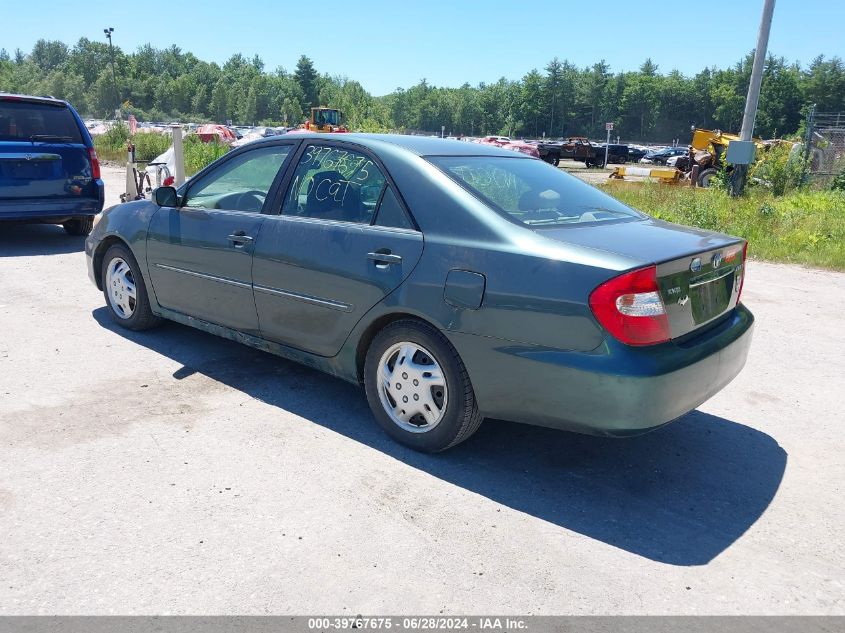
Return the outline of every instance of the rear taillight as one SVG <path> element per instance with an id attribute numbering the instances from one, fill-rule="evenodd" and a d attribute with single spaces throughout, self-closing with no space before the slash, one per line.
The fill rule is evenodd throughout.
<path id="1" fill-rule="evenodd" d="M 97 179 L 101 179 L 101 171 L 100 166 L 96 152 L 94 148 L 88 148 L 89 159 L 91 164 L 92 178 Z"/>
<path id="2" fill-rule="evenodd" d="M 592 291 L 589 300 L 590 308 L 598 321 L 608 332 L 624 344 L 637 346 L 652 345 L 670 340 L 670 329 L 665 307 L 659 293 L 655 265 L 623 274 L 605 282 Z"/>
<path id="3" fill-rule="evenodd" d="M 736 277 L 734 283 L 738 284 L 737 288 L 737 304 L 740 300 L 746 274 L 747 262 L 747 254 L 748 242 L 746 241 L 743 246 L 742 251 L 742 262 L 735 275 L 740 277 L 737 281 Z"/>

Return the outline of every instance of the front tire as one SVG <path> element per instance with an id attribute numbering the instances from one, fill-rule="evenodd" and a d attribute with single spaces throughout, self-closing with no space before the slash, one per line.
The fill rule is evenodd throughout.
<path id="1" fill-rule="evenodd" d="M 125 328 L 138 331 L 151 328 L 159 324 L 161 319 L 152 313 L 143 277 L 137 262 L 129 249 L 121 244 L 115 244 L 108 249 L 103 259 L 101 273 L 103 291 L 109 311 L 114 321 Z"/>
<path id="2" fill-rule="evenodd" d="M 88 216 L 84 217 L 71 219 L 63 223 L 63 227 L 69 235 L 78 236 L 86 236 L 90 234 L 93 229 L 93 216 Z"/>
<path id="3" fill-rule="evenodd" d="M 414 449 L 426 452 L 438 452 L 454 446 L 470 437 L 479 427 L 483 418 L 478 410 L 473 389 L 466 369 L 456 350 L 437 329 L 421 321 L 401 320 L 389 325 L 376 335 L 367 352 L 364 368 L 364 381 L 368 402 L 378 423 L 393 439 Z"/>
<path id="4" fill-rule="evenodd" d="M 699 187 L 706 188 L 711 187 L 711 182 L 718 172 L 715 168 L 709 168 L 704 170 L 699 174 L 697 183 Z"/>

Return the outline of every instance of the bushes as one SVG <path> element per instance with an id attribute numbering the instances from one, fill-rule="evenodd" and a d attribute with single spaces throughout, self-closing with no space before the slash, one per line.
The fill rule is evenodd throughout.
<path id="1" fill-rule="evenodd" d="M 136 147 L 136 160 L 141 161 L 150 161 L 164 152 L 173 144 L 170 136 L 165 134 L 145 132 L 142 132 L 135 135 L 132 140 Z"/>
<path id="2" fill-rule="evenodd" d="M 229 150 L 229 146 L 219 142 L 215 141 L 204 143 L 194 134 L 185 138 L 184 148 L 185 152 L 185 165 L 186 175 L 193 175 L 212 162 L 222 156 Z"/>
<path id="3" fill-rule="evenodd" d="M 752 167 L 749 174 L 751 179 L 771 188 L 773 195 L 780 196 L 800 186 L 801 182 L 802 160 L 799 154 L 793 153 L 791 144 L 783 143 L 772 147 L 758 155 L 758 159 Z"/>
<path id="4" fill-rule="evenodd" d="M 127 146 L 130 138 L 136 147 L 136 159 L 140 161 L 150 161 L 168 149 L 172 143 L 169 135 L 152 132 L 140 132 L 131 137 L 128 127 L 123 122 L 118 122 L 104 134 L 94 137 L 94 145 L 99 157 L 103 159 L 122 163 L 126 161 L 127 153 Z"/>
<path id="5" fill-rule="evenodd" d="M 94 137 L 93 142 L 98 155 L 101 160 L 107 160 L 125 162 L 127 143 L 130 136 L 129 130 L 127 126 L 119 121 L 104 134 Z"/>
<path id="6" fill-rule="evenodd" d="M 104 134 L 94 137 L 94 144 L 100 160 L 108 160 L 121 163 L 125 163 L 127 155 L 127 145 L 130 138 L 136 147 L 136 161 L 150 161 L 166 151 L 173 144 L 170 135 L 151 132 L 140 132 L 131 137 L 127 126 L 122 123 L 118 123 Z M 226 145 L 218 142 L 202 143 L 196 135 L 187 135 L 184 141 L 186 175 L 192 175 L 226 153 L 230 148 Z"/>
<path id="7" fill-rule="evenodd" d="M 723 191 L 646 183 L 635 185 L 620 183 L 611 183 L 604 186 L 604 190 L 630 205 L 660 219 L 741 236 L 748 240 L 750 255 L 763 259 L 845 270 L 845 191 L 826 191 L 794 190 L 780 197 L 762 188 L 751 189 L 745 197 L 733 198 Z"/>

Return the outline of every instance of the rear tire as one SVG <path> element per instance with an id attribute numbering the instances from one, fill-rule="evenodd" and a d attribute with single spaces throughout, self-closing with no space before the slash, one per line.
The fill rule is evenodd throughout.
<path id="1" fill-rule="evenodd" d="M 395 440 L 419 451 L 438 452 L 456 445 L 470 437 L 479 427 L 483 419 L 478 409 L 473 389 L 466 369 L 456 350 L 437 329 L 423 322 L 403 319 L 389 325 L 376 335 L 367 352 L 364 368 L 364 381 L 368 402 L 379 425 Z"/>
<path id="2" fill-rule="evenodd" d="M 110 247 L 103 258 L 101 273 L 103 291 L 109 311 L 114 321 L 124 328 L 137 331 L 149 329 L 160 324 L 161 319 L 152 313 L 144 280 L 137 262 L 130 250 L 122 244 L 115 244 Z"/>
<path id="3" fill-rule="evenodd" d="M 90 234 L 93 228 L 93 216 L 88 216 L 84 217 L 71 219 L 63 223 L 63 227 L 68 234 L 75 236 L 86 236 Z"/>
<path id="4" fill-rule="evenodd" d="M 710 186 L 712 179 L 716 176 L 717 172 L 716 168 L 709 168 L 704 170 L 699 174 L 697 184 L 699 187 L 706 188 Z"/>

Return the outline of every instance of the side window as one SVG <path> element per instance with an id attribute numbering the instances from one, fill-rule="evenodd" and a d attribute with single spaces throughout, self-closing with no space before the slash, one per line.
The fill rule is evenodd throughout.
<path id="1" fill-rule="evenodd" d="M 375 224 L 379 226 L 413 229 L 414 227 L 398 200 L 391 187 L 387 187 L 378 209 Z"/>
<path id="2" fill-rule="evenodd" d="M 250 151 L 226 162 L 218 168 L 205 176 L 202 180 L 189 188 L 184 206 L 193 207 L 251 212 L 261 212 L 268 192 L 285 159 L 292 149 L 291 145 L 266 147 Z"/>
<path id="3" fill-rule="evenodd" d="M 372 159 L 361 153 L 340 147 L 308 145 L 302 155 L 294 173 L 293 179 L 284 201 L 282 213 L 286 215 L 371 224 L 375 208 L 387 181 Z"/>

